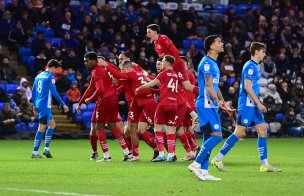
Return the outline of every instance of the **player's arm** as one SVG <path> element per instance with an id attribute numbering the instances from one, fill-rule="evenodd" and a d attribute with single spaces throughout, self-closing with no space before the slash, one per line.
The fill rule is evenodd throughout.
<path id="1" fill-rule="evenodd" d="M 95 85 L 93 80 L 92 77 L 91 77 L 89 85 L 87 89 L 81 98 L 78 104 L 79 108 L 85 100 L 86 99 L 89 97 L 95 88 Z"/>
<path id="2" fill-rule="evenodd" d="M 206 76 L 204 77 L 207 90 L 212 98 L 215 100 L 219 107 L 220 108 L 223 110 L 227 110 L 226 109 L 223 104 L 224 104 L 224 101 L 220 99 L 219 98 L 214 88 L 213 83 L 213 78 L 210 74 L 210 76 Z"/>
<path id="3" fill-rule="evenodd" d="M 226 109 L 228 111 L 233 111 L 236 109 L 231 109 L 231 102 L 227 102 L 225 101 L 221 92 L 220 87 L 218 90 L 218 94 L 217 95 L 220 101 L 221 99 L 223 101 L 223 105 Z"/>
<path id="4" fill-rule="evenodd" d="M 155 79 L 147 83 L 140 86 L 136 89 L 136 93 L 137 92 L 143 89 L 151 88 L 152 87 L 160 84 L 160 82 L 156 77 Z"/>
<path id="5" fill-rule="evenodd" d="M 255 94 L 252 88 L 252 80 L 249 79 L 245 79 L 245 89 L 250 98 L 256 103 L 258 107 L 263 113 L 267 112 L 267 108 L 260 102 L 258 98 Z"/>
<path id="6" fill-rule="evenodd" d="M 63 106 L 65 112 L 69 112 L 67 111 L 69 110 L 67 106 L 61 98 L 58 93 L 56 89 L 55 83 L 55 79 L 53 75 L 52 77 L 49 77 L 49 85 L 52 96 Z"/>
<path id="7" fill-rule="evenodd" d="M 36 102 L 37 92 L 36 85 L 34 84 L 32 88 L 32 100 L 34 107 Z"/>
<path id="8" fill-rule="evenodd" d="M 107 68 L 110 73 L 115 77 L 119 79 L 128 79 L 128 75 L 125 73 L 123 73 L 117 70 L 116 66 L 109 63 L 108 64 Z"/>
<path id="9" fill-rule="evenodd" d="M 92 78 L 94 77 L 96 88 L 96 90 L 93 95 L 89 98 L 88 98 L 90 102 L 91 102 L 95 100 L 104 93 L 105 90 L 102 78 L 102 73 L 101 73 L 97 71 L 93 73 L 92 74 Z"/>

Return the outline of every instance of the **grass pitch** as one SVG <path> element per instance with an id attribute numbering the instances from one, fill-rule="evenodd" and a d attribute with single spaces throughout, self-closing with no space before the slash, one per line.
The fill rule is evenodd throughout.
<path id="1" fill-rule="evenodd" d="M 23 140 L 0 141 L 0 195 L 85 195 L 188 195 L 288 195 L 303 195 L 304 167 L 303 139 L 295 138 L 282 139 L 270 138 L 268 142 L 268 151 L 271 164 L 282 169 L 282 173 L 259 173 L 259 159 L 256 145 L 257 139 L 247 139 L 240 141 L 224 160 L 229 172 L 223 173 L 218 172 L 214 167 L 210 166 L 210 173 L 224 180 L 217 182 L 198 181 L 186 168 L 192 162 L 158 163 L 151 163 L 152 151 L 147 145 L 141 142 L 140 147 L 140 162 L 121 162 L 122 152 L 116 140 L 108 141 L 112 162 L 98 163 L 89 160 L 91 153 L 89 140 L 53 140 L 51 144 L 51 151 L 54 157 L 53 159 L 45 159 L 36 160 L 30 158 L 33 145 L 33 141 Z M 186 154 L 178 141 L 177 152 L 178 160 Z M 212 159 L 223 144 L 223 141 L 211 154 Z M 43 145 L 39 152 L 42 156 Z"/>

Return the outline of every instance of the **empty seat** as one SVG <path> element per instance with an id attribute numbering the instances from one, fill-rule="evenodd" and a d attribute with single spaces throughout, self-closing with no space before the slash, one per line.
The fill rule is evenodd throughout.
<path id="1" fill-rule="evenodd" d="M 13 94 L 15 91 L 16 93 L 16 91 L 19 86 L 18 84 L 7 84 L 6 87 L 6 93 L 9 94 Z"/>
<path id="2" fill-rule="evenodd" d="M 19 55 L 22 56 L 27 56 L 31 55 L 31 48 L 22 47 L 20 48 L 19 49 Z"/>
<path id="3" fill-rule="evenodd" d="M 0 102 L 0 109 L 1 111 L 4 107 L 4 102 Z"/>
<path id="4" fill-rule="evenodd" d="M 38 129 L 39 123 L 35 122 L 29 122 L 28 125 L 28 131 L 32 132 L 36 132 Z"/>
<path id="5" fill-rule="evenodd" d="M 166 3 L 162 2 L 157 2 L 161 8 L 161 9 L 165 9 L 166 7 Z"/>
<path id="6" fill-rule="evenodd" d="M 15 127 L 18 132 L 21 133 L 25 132 L 28 128 L 27 127 L 25 123 L 19 123 L 21 124 L 16 124 Z"/>
<path id="7" fill-rule="evenodd" d="M 83 120 L 82 118 L 83 122 L 90 122 L 90 121 L 92 117 L 92 115 L 93 113 L 89 111 L 88 112 L 84 112 L 83 115 Z"/>
<path id="8" fill-rule="evenodd" d="M 177 10 L 178 6 L 178 4 L 174 2 L 168 2 L 167 4 L 167 8 L 169 8 L 171 10 Z"/>
<path id="9" fill-rule="evenodd" d="M 202 11 L 203 9 L 203 5 L 200 3 L 192 3 L 188 6 L 195 7 L 193 8 L 197 11 Z"/>
<path id="10" fill-rule="evenodd" d="M 87 111 L 93 111 L 95 106 L 95 103 L 90 103 L 87 107 Z"/>

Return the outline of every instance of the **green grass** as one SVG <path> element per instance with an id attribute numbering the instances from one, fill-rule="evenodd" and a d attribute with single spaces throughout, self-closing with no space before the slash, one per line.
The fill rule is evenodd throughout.
<path id="1" fill-rule="evenodd" d="M 186 169 L 190 162 L 161 163 L 150 163 L 152 152 L 143 142 L 140 146 L 140 162 L 121 162 L 122 152 L 116 141 L 109 141 L 109 147 L 113 162 L 99 163 L 88 160 L 91 153 L 89 140 L 52 140 L 51 149 L 54 159 L 48 159 L 34 160 L 30 158 L 33 142 L 24 140 L 0 141 L 0 195 L 40 195 L 44 193 L 10 191 L 6 188 L 13 188 L 25 190 L 38 190 L 54 192 L 65 192 L 83 194 L 112 195 L 226 195 L 303 195 L 304 170 L 303 139 L 292 139 L 269 139 L 268 144 L 268 149 L 271 164 L 282 169 L 282 173 L 259 173 L 259 159 L 256 144 L 256 139 L 247 139 L 240 141 L 225 159 L 226 166 L 230 171 L 226 173 L 220 173 L 214 167 L 210 166 L 210 173 L 224 180 L 217 182 L 199 181 Z M 179 143 L 177 149 L 177 155 L 180 159 L 186 154 Z M 211 158 L 215 155 L 222 146 L 222 142 L 213 152 Z"/>

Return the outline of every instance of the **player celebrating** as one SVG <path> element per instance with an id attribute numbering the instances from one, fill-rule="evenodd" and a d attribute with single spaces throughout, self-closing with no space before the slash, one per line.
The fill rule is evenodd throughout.
<path id="1" fill-rule="evenodd" d="M 227 102 L 225 102 L 219 89 L 218 85 L 220 77 L 220 72 L 216 61 L 218 54 L 224 51 L 223 43 L 220 37 L 216 35 L 211 35 L 206 37 L 204 41 L 205 50 L 207 51 L 207 55 L 201 61 L 198 67 L 198 82 L 200 93 L 197 99 L 196 104 L 196 109 L 198 113 L 201 129 L 204 134 L 204 142 L 199 153 L 194 162 L 188 166 L 188 169 L 197 177 L 201 180 L 209 180 L 216 181 L 221 179 L 213 176 L 208 173 L 208 163 L 211 151 L 217 144 L 221 142 L 222 138 L 221 126 L 220 117 L 218 113 L 218 108 L 225 110 L 231 110 Z M 212 132 L 212 135 L 209 134 Z"/>
<path id="2" fill-rule="evenodd" d="M 160 85 L 160 101 L 157 107 L 154 120 L 155 122 L 155 133 L 156 143 L 159 151 L 159 155 L 152 161 L 155 162 L 160 162 L 165 161 L 170 162 L 174 161 L 176 141 L 176 121 L 179 117 L 177 115 L 178 90 L 178 78 L 177 74 L 173 71 L 174 57 L 167 55 L 163 57 L 162 63 L 164 71 L 161 72 L 154 80 L 139 87 L 135 90 L 138 92 L 143 89 L 150 88 L 156 85 Z M 164 124 L 167 126 L 166 133 L 167 137 L 168 155 L 167 160 L 164 154 L 164 138 L 162 130 Z"/>
<path id="3" fill-rule="evenodd" d="M 239 139 L 245 135 L 246 127 L 250 126 L 254 126 L 257 131 L 258 135 L 258 149 L 261 161 L 260 172 L 280 172 L 281 170 L 277 168 L 270 166 L 268 162 L 267 143 L 267 131 L 265 122 L 264 117 L 262 113 L 266 113 L 267 109 L 258 99 L 260 88 L 259 79 L 260 81 L 259 63 L 264 60 L 266 48 L 265 44 L 257 42 L 252 42 L 250 48 L 251 60 L 247 61 L 244 66 L 242 72 L 241 84 L 240 89 L 240 94 L 238 102 L 238 106 L 237 123 L 234 133 L 227 139 L 219 153 L 211 162 L 217 168 L 221 171 L 227 171 L 222 162 L 223 157 L 227 154 Z"/>
<path id="4" fill-rule="evenodd" d="M 160 34 L 160 27 L 156 24 L 151 24 L 147 26 L 147 36 L 151 38 L 154 43 L 155 49 L 159 57 L 164 57 L 164 55 L 170 55 L 174 57 L 175 58 L 175 62 L 173 66 L 173 70 L 177 73 L 182 85 L 184 89 L 195 93 L 196 95 L 200 93 L 198 87 L 194 86 L 190 83 L 186 73 L 184 64 L 182 60 L 179 56 L 180 52 L 179 51 L 174 45 L 170 39 L 165 35 Z"/>
<path id="5" fill-rule="evenodd" d="M 102 148 L 104 155 L 103 159 L 99 160 L 100 162 L 107 161 L 111 161 L 111 158 L 106 141 L 106 135 L 104 129 L 106 124 L 120 144 L 124 152 L 124 156 L 123 160 L 131 158 L 131 155 L 128 148 L 123 136 L 123 126 L 121 129 L 116 124 L 123 124 L 119 114 L 118 105 L 118 98 L 110 77 L 105 69 L 97 64 L 98 60 L 97 54 L 94 52 L 87 52 L 84 57 L 85 66 L 92 70 L 92 75 L 89 86 L 80 100 L 76 109 L 79 114 L 80 112 L 80 106 L 84 101 L 87 105 L 93 101 L 97 100 L 93 113 L 92 119 L 91 134 L 93 136 L 96 132 Z M 97 147 L 95 148 L 91 159 L 95 160 L 98 156 Z M 90 97 L 88 96 L 95 90 L 94 94 Z M 92 144 L 96 144 L 96 141 Z"/>
<path id="6" fill-rule="evenodd" d="M 52 116 L 51 112 L 52 96 L 54 96 L 57 101 L 63 106 L 65 113 L 69 110 L 67 106 L 60 97 L 56 89 L 55 83 L 55 79 L 54 74 L 61 65 L 57 60 L 51 59 L 47 64 L 46 70 L 38 75 L 35 79 L 32 91 L 32 98 L 34 105 L 35 109 L 38 111 L 39 125 L 34 141 L 34 149 L 32 153 L 32 158 L 42 158 L 38 152 L 44 132 L 46 131 L 45 140 L 45 147 L 43 153 L 47 158 L 52 158 L 50 151 L 50 143 L 52 136 L 52 134 L 55 128 L 55 122 Z M 45 130 L 48 125 L 47 131 Z"/>

